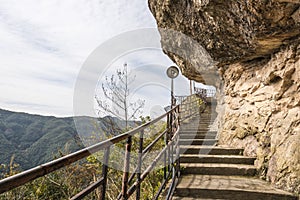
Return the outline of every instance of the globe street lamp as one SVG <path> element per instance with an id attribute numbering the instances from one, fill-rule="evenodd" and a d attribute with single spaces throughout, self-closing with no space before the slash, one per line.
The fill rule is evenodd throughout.
<path id="1" fill-rule="evenodd" d="M 173 81 L 179 74 L 179 69 L 175 66 L 170 66 L 167 70 L 167 75 L 170 79 L 171 77 L 171 109 L 175 106 L 176 102 L 175 103 L 174 92 L 174 81 Z"/>

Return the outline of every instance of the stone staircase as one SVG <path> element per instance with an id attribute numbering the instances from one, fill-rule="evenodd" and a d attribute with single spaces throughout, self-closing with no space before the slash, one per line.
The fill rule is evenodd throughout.
<path id="1" fill-rule="evenodd" d="M 201 116 L 182 123 L 180 134 L 180 152 L 181 174 L 172 199 L 180 200 L 205 199 L 226 199 L 241 200 L 239 199 L 256 200 L 262 199 L 265 200 L 295 200 L 299 198 L 287 192 L 273 188 L 268 182 L 259 179 L 255 177 L 256 173 L 256 169 L 254 165 L 255 158 L 243 156 L 243 149 L 223 147 L 217 146 L 217 132 L 211 131 L 209 127 L 215 118 L 216 114 L 213 107 L 209 106 Z"/>

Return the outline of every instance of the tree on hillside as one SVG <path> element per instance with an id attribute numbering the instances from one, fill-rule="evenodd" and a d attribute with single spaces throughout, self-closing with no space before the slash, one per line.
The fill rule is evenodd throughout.
<path id="1" fill-rule="evenodd" d="M 99 112 L 103 112 L 121 118 L 126 122 L 125 126 L 128 130 L 128 122 L 137 118 L 137 116 L 141 113 L 144 106 L 145 102 L 144 100 L 139 99 L 135 101 L 131 101 L 130 96 L 132 91 L 130 89 L 131 84 L 134 82 L 135 78 L 128 69 L 127 63 L 124 63 L 123 68 L 116 70 L 116 75 L 112 75 L 110 78 L 106 76 L 105 81 L 102 85 L 103 97 L 100 97 L 96 95 L 95 99 L 100 109 Z"/>

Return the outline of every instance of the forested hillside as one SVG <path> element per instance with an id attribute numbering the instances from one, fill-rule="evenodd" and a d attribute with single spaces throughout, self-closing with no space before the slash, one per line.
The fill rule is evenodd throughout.
<path id="1" fill-rule="evenodd" d="M 77 150 L 84 147 L 84 146 L 77 132 L 73 117 L 62 118 L 58 118 L 51 116 L 45 116 L 33 115 L 25 113 L 20 113 L 8 111 L 0 109 L 0 164 L 9 164 L 12 157 L 14 157 L 14 163 L 19 164 L 22 170 L 28 169 L 51 160 L 59 155 L 59 152 L 66 154 Z M 95 129 L 101 127 L 101 131 L 107 132 L 110 134 L 119 134 L 122 129 L 122 121 L 111 117 L 106 117 L 99 119 L 88 117 L 76 117 L 81 121 L 91 121 L 96 124 Z M 100 130 L 88 130 L 87 134 L 98 131 Z M 117 124 L 112 131 L 111 123 Z M 90 139 L 97 141 L 97 139 Z"/>

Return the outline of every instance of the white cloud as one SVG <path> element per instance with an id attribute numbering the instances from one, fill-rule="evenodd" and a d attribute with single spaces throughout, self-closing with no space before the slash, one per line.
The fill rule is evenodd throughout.
<path id="1" fill-rule="evenodd" d="M 73 115 L 73 98 L 75 83 L 80 69 L 87 58 L 100 44 L 125 31 L 148 27 L 156 27 L 155 21 L 148 8 L 147 0 L 100 0 L 1 0 L 0 2 L 0 108 L 47 115 L 66 116 Z M 145 114 L 149 114 L 152 107 L 156 105 L 164 106 L 170 102 L 169 91 L 170 80 L 166 77 L 165 70 L 172 62 L 158 49 L 153 50 L 140 50 L 117 59 L 112 65 L 121 67 L 125 60 L 133 66 L 138 77 L 136 84 L 141 85 L 134 97 L 146 100 Z M 176 94 L 182 95 L 187 94 L 189 85 L 186 79 L 179 76 L 175 81 Z M 116 69 L 112 67 L 106 72 L 111 73 Z"/>
<path id="2" fill-rule="evenodd" d="M 72 115 L 72 105 L 73 91 L 76 78 L 81 66 L 89 54 L 100 44 L 113 36 L 125 31 L 143 27 L 156 27 L 155 22 L 148 9 L 147 0 L 131 0 L 129 4 L 127 0 L 51 0 L 0 0 L 0 91 L 1 95 L 0 100 L 0 107 L 6 109 L 22 111 L 33 113 L 57 115 L 61 116 Z"/>

